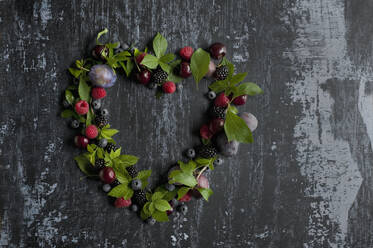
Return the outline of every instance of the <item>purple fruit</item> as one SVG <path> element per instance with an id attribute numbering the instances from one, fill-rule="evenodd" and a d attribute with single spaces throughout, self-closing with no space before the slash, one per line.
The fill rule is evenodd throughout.
<path id="1" fill-rule="evenodd" d="M 112 68 L 107 65 L 101 64 L 97 65 L 94 65 L 91 69 L 88 75 L 93 85 L 101 87 L 106 88 L 112 87 L 115 83 L 116 82 L 117 76 L 113 70 Z"/>
<path id="2" fill-rule="evenodd" d="M 214 44 L 210 46 L 210 52 L 211 56 L 215 59 L 220 59 L 226 55 L 227 50 L 225 45 L 221 43 L 214 43 Z"/>
<path id="3" fill-rule="evenodd" d="M 208 77 L 212 77 L 214 74 L 216 70 L 216 66 L 214 62 L 210 60 L 209 67 L 208 71 L 205 76 Z"/>
<path id="4" fill-rule="evenodd" d="M 251 113 L 243 112 L 244 113 L 240 113 L 240 117 L 244 120 L 247 125 L 252 132 L 256 129 L 258 125 L 258 121 L 256 117 L 252 114 Z"/>
<path id="5" fill-rule="evenodd" d="M 223 132 L 219 134 L 216 139 L 216 145 L 221 154 L 228 157 L 236 155 L 238 151 L 239 145 L 240 143 L 234 140 L 230 142 L 228 142 L 228 140 L 224 132 Z"/>

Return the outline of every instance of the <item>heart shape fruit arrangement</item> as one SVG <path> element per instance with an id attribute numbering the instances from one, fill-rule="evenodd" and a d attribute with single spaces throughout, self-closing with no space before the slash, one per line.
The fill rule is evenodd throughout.
<path id="1" fill-rule="evenodd" d="M 166 53 L 168 44 L 166 39 L 158 32 L 154 39 L 151 52 L 147 48 L 143 51 L 125 44 L 113 43 L 101 44 L 100 37 L 109 31 L 105 29 L 97 35 L 96 45 L 93 49 L 91 58 L 77 60 L 69 70 L 73 77 L 73 82 L 65 91 L 63 103 L 65 109 L 61 113 L 62 118 L 70 118 L 70 127 L 79 131 L 74 139 L 75 145 L 85 152 L 75 157 L 78 167 L 86 176 L 100 178 L 103 184 L 102 188 L 113 201 L 114 206 L 118 208 L 126 207 L 135 212 L 149 225 L 169 220 L 168 216 L 178 209 L 180 215 L 186 215 L 188 209 L 185 203 L 194 198 L 202 198 L 207 201 L 212 193 L 208 180 L 204 173 L 223 163 L 222 156 L 229 157 L 237 154 L 240 143 L 253 143 L 252 132 L 256 129 L 258 122 L 254 115 L 244 112 L 239 115 L 236 106 L 245 104 L 247 97 L 263 93 L 261 88 L 255 84 L 242 82 L 248 73 L 235 73 L 234 65 L 226 59 L 227 48 L 219 42 L 210 46 L 208 52 L 201 48 L 195 50 L 189 46 L 183 47 L 179 52 L 179 60 L 174 53 Z M 118 73 L 122 73 L 151 89 L 155 89 L 157 97 L 176 92 L 183 79 L 192 76 L 197 85 L 203 78 L 210 78 L 214 81 L 209 86 L 208 98 L 213 102 L 209 111 L 210 121 L 200 128 L 201 145 L 195 149 L 191 148 L 185 152 L 188 162 L 180 161 L 169 170 L 166 182 L 152 190 L 148 188 L 148 178 L 151 174 L 151 170 L 136 170 L 135 165 L 138 161 L 138 157 L 122 153 L 122 149 L 117 145 L 113 137 L 119 131 L 109 126 L 109 111 L 102 106 L 107 89 L 115 85 Z"/>

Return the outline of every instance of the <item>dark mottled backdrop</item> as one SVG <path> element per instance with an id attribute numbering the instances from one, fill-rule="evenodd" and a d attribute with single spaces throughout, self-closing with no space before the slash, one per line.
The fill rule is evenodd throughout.
<path id="1" fill-rule="evenodd" d="M 338 247 L 373 248 L 372 150 L 371 143 L 373 137 L 372 22 L 373 3 L 367 0 L 312 0 L 158 1 L 79 1 L 15 1 L 1 0 L 0 5 L 0 199 L 0 247 L 258 247 L 282 248 L 297 247 L 310 248 Z M 61 96 L 70 79 L 65 69 L 75 60 L 85 55 L 96 33 L 105 27 L 109 28 L 111 41 L 134 42 L 141 47 L 159 31 L 166 36 L 173 52 L 185 45 L 204 47 L 215 41 L 223 41 L 239 71 L 249 71 L 248 79 L 257 83 L 266 91 L 263 96 L 251 99 L 243 109 L 257 115 L 260 125 L 255 134 L 255 144 L 241 146 L 239 154 L 209 175 L 214 194 L 209 203 L 200 201 L 189 204 L 191 213 L 186 217 L 152 227 L 144 225 L 132 212 L 112 208 L 96 181 L 84 179 L 72 159 L 78 152 L 72 145 L 72 132 L 59 116 Z M 197 131 L 209 102 L 204 97 L 208 82 L 202 82 L 198 92 L 192 80 L 187 80 L 183 90 L 157 101 L 150 90 L 121 78 L 104 102 L 111 112 L 111 124 L 120 130 L 120 143 L 128 153 L 140 156 L 140 168 L 153 168 L 152 186 L 169 166 L 181 157 L 182 150 L 198 143 Z"/>

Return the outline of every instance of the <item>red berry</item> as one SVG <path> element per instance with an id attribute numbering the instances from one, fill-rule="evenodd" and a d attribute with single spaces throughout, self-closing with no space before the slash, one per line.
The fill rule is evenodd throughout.
<path id="1" fill-rule="evenodd" d="M 188 191 L 183 197 L 178 200 L 181 202 L 189 202 L 191 199 L 191 191 Z"/>
<path id="2" fill-rule="evenodd" d="M 204 139 L 210 139 L 213 135 L 213 134 L 210 130 L 208 125 L 204 124 L 206 125 L 203 125 L 200 129 L 200 136 Z"/>
<path id="3" fill-rule="evenodd" d="M 90 125 L 88 126 L 87 126 L 85 130 L 85 134 L 87 138 L 92 139 L 96 138 L 98 135 L 98 130 L 96 126 L 94 125 Z"/>
<path id="4" fill-rule="evenodd" d="M 229 99 L 225 94 L 223 91 L 222 93 L 221 93 L 215 98 L 214 105 L 220 107 L 227 107 L 230 100 Z"/>
<path id="5" fill-rule="evenodd" d="M 192 74 L 190 64 L 187 62 L 183 62 L 180 64 L 180 68 L 179 75 L 184 78 L 187 78 Z"/>
<path id="6" fill-rule="evenodd" d="M 227 50 L 225 45 L 221 43 L 215 43 L 211 45 L 209 49 L 210 51 L 211 56 L 215 59 L 220 59 L 226 55 Z"/>
<path id="7" fill-rule="evenodd" d="M 106 90 L 104 88 L 100 87 L 96 87 L 92 88 L 91 94 L 94 99 L 100 99 L 105 97 L 106 95 Z"/>
<path id="8" fill-rule="evenodd" d="M 146 55 L 148 53 L 140 53 L 136 58 L 136 62 L 139 66 Z"/>
<path id="9" fill-rule="evenodd" d="M 216 118 L 211 121 L 210 121 L 209 125 L 209 129 L 213 135 L 214 134 L 215 134 L 219 132 L 223 129 L 225 121 L 223 121 L 225 120 L 220 118 Z"/>
<path id="10" fill-rule="evenodd" d="M 121 198 L 117 198 L 114 203 L 114 206 L 117 208 L 128 207 L 132 204 L 131 199 L 129 199 L 127 200 L 122 197 Z"/>
<path id="11" fill-rule="evenodd" d="M 142 84 L 146 85 L 150 82 L 151 76 L 151 75 L 150 71 L 145 69 L 146 70 L 142 70 L 142 71 L 137 73 L 136 76 L 137 80 Z"/>
<path id="12" fill-rule="evenodd" d="M 75 110 L 77 114 L 81 115 L 85 115 L 89 110 L 89 105 L 85 100 L 82 100 L 78 101 L 75 105 Z"/>
<path id="13" fill-rule="evenodd" d="M 107 184 L 111 184 L 115 179 L 116 178 L 114 170 L 110 167 L 106 167 L 102 169 L 101 169 L 99 173 L 100 180 Z"/>
<path id="14" fill-rule="evenodd" d="M 240 105 L 244 105 L 246 103 L 247 99 L 247 95 L 242 95 L 237 97 L 233 100 L 232 104 L 233 102 L 233 104 L 238 106 Z"/>
<path id="15" fill-rule="evenodd" d="M 80 148 L 86 148 L 89 143 L 89 141 L 87 137 L 80 135 L 76 136 L 75 135 L 74 141 L 75 145 Z"/>
<path id="16" fill-rule="evenodd" d="M 97 59 L 99 59 L 104 60 L 106 56 L 107 58 L 108 52 L 108 50 L 106 46 L 104 45 L 97 45 L 93 48 L 92 52 L 92 56 L 96 58 Z"/>
<path id="17" fill-rule="evenodd" d="M 168 94 L 174 93 L 176 89 L 176 85 L 172 82 L 170 81 L 165 82 L 162 86 L 162 89 L 164 93 L 170 93 Z"/>
<path id="18" fill-rule="evenodd" d="M 192 55 L 194 50 L 193 49 L 193 48 L 189 46 L 186 46 L 182 48 L 179 53 L 182 58 L 183 59 L 187 61 L 189 61 Z"/>

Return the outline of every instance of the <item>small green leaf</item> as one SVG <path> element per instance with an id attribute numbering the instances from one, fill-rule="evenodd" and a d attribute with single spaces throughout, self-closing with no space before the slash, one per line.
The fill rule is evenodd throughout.
<path id="1" fill-rule="evenodd" d="M 154 201 L 154 205 L 156 209 L 163 212 L 169 210 L 173 209 L 172 208 L 169 203 L 165 200 L 161 199 L 157 199 L 159 200 Z"/>
<path id="2" fill-rule="evenodd" d="M 71 111 L 73 110 L 67 109 L 63 111 L 62 110 L 61 117 L 64 118 L 70 118 L 74 116 L 75 112 Z"/>
<path id="3" fill-rule="evenodd" d="M 156 221 L 161 222 L 165 222 L 169 221 L 169 219 L 166 212 L 162 212 L 157 210 L 152 214 L 152 216 Z"/>
<path id="4" fill-rule="evenodd" d="M 120 131 L 116 129 L 112 129 L 104 128 L 101 131 L 101 135 L 105 138 L 109 138 L 113 136 L 119 132 Z"/>
<path id="5" fill-rule="evenodd" d="M 258 94 L 262 94 L 263 92 L 263 91 L 257 84 L 248 82 L 249 83 L 243 83 L 238 86 L 238 91 L 234 97 L 234 98 L 241 95 L 245 95 L 254 96 Z"/>
<path id="6" fill-rule="evenodd" d="M 191 58 L 191 62 L 190 64 L 193 76 L 196 83 L 198 86 L 199 81 L 205 76 L 208 71 L 210 60 L 210 56 L 207 52 L 200 48 L 199 47 L 193 54 Z"/>
<path id="7" fill-rule="evenodd" d="M 137 177 L 136 175 L 136 179 L 146 180 L 146 179 L 150 177 L 152 171 L 150 170 L 141 170 L 143 171 L 139 171 Z"/>
<path id="8" fill-rule="evenodd" d="M 185 195 L 187 194 L 190 189 L 189 187 L 181 187 L 177 192 L 178 197 L 176 198 L 179 200 Z"/>
<path id="9" fill-rule="evenodd" d="M 87 126 L 91 125 L 93 116 L 93 113 L 91 107 L 87 113 L 86 120 L 86 126 Z"/>
<path id="10" fill-rule="evenodd" d="M 88 176 L 94 176 L 98 174 L 94 172 L 93 168 L 90 163 L 90 162 L 85 154 L 81 154 L 81 155 L 75 157 L 74 159 L 76 162 L 81 171 L 87 175 Z"/>
<path id="11" fill-rule="evenodd" d="M 197 182 L 194 176 L 186 173 L 179 173 L 175 175 L 170 182 L 173 183 L 177 182 L 185 185 L 190 187 L 194 187 L 197 183 Z"/>
<path id="12" fill-rule="evenodd" d="M 101 45 L 103 44 L 99 42 L 100 37 L 108 32 L 108 30 L 106 27 L 105 29 L 98 33 L 97 37 L 96 38 L 96 44 Z"/>
<path id="13" fill-rule="evenodd" d="M 235 76 L 234 74 L 230 80 L 231 84 L 235 85 L 240 82 L 244 80 L 244 79 L 247 75 L 246 71 L 245 73 L 237 73 Z"/>
<path id="14" fill-rule="evenodd" d="M 155 210 L 154 202 L 149 202 L 148 211 L 149 209 L 150 214 L 153 214 L 154 213 L 156 209 Z"/>
<path id="15" fill-rule="evenodd" d="M 171 73 L 171 67 L 167 64 L 163 62 L 159 62 L 159 64 L 162 69 L 163 70 L 169 74 Z"/>
<path id="16" fill-rule="evenodd" d="M 213 191 L 209 188 L 197 188 L 197 189 L 201 194 L 203 198 L 204 198 L 207 202 L 209 198 L 213 193 Z"/>
<path id="17" fill-rule="evenodd" d="M 152 195 L 151 199 L 153 202 L 159 199 L 162 199 L 165 194 L 165 192 L 156 192 Z"/>
<path id="18" fill-rule="evenodd" d="M 90 90 L 91 88 L 86 82 L 83 78 L 84 77 L 80 77 L 79 88 L 78 87 L 79 98 L 80 96 L 81 100 L 85 100 L 85 101 L 89 102 L 90 98 Z"/>
<path id="19" fill-rule="evenodd" d="M 155 53 L 157 58 L 161 58 L 165 53 L 167 49 L 168 44 L 166 39 L 159 33 L 158 32 L 153 41 L 153 49 Z"/>
<path id="20" fill-rule="evenodd" d="M 69 90 L 65 90 L 65 98 L 68 103 L 72 105 L 74 102 L 74 97 L 71 91 Z"/>
<path id="21" fill-rule="evenodd" d="M 135 156 L 131 155 L 120 155 L 120 159 L 121 163 L 123 163 L 126 167 L 129 166 L 136 164 L 138 162 L 139 158 Z"/>
<path id="22" fill-rule="evenodd" d="M 71 74 L 76 78 L 80 78 L 79 77 L 82 72 L 82 70 L 79 70 L 74 68 L 70 68 L 68 69 Z"/>
<path id="23" fill-rule="evenodd" d="M 132 189 L 127 186 L 129 185 L 124 184 L 120 184 L 112 189 L 108 194 L 110 196 L 118 198 L 123 197 L 127 200 L 127 199 L 131 198 L 133 194 L 133 190 Z"/>
<path id="24" fill-rule="evenodd" d="M 144 220 L 148 219 L 151 215 L 148 211 L 147 214 L 144 209 L 145 209 L 145 204 L 144 206 L 140 213 L 140 217 L 143 221 Z"/>
<path id="25" fill-rule="evenodd" d="M 153 69 L 157 68 L 158 64 L 158 58 L 150 54 L 147 54 L 141 62 L 141 64 L 151 69 Z"/>
<path id="26" fill-rule="evenodd" d="M 235 114 L 230 110 L 227 111 L 227 113 L 224 128 L 226 135 L 229 141 L 235 140 L 242 143 L 252 143 L 253 141 L 252 133 L 250 129 L 248 127 L 243 119 Z"/>
<path id="27" fill-rule="evenodd" d="M 175 59 L 175 55 L 173 53 L 169 53 L 165 55 L 164 55 L 161 57 L 160 57 L 159 61 L 164 63 L 168 64 Z"/>
<path id="28" fill-rule="evenodd" d="M 216 93 L 219 93 L 226 90 L 228 88 L 229 84 L 227 80 L 222 80 L 220 81 L 216 81 L 210 85 L 209 86 L 210 89 Z"/>

